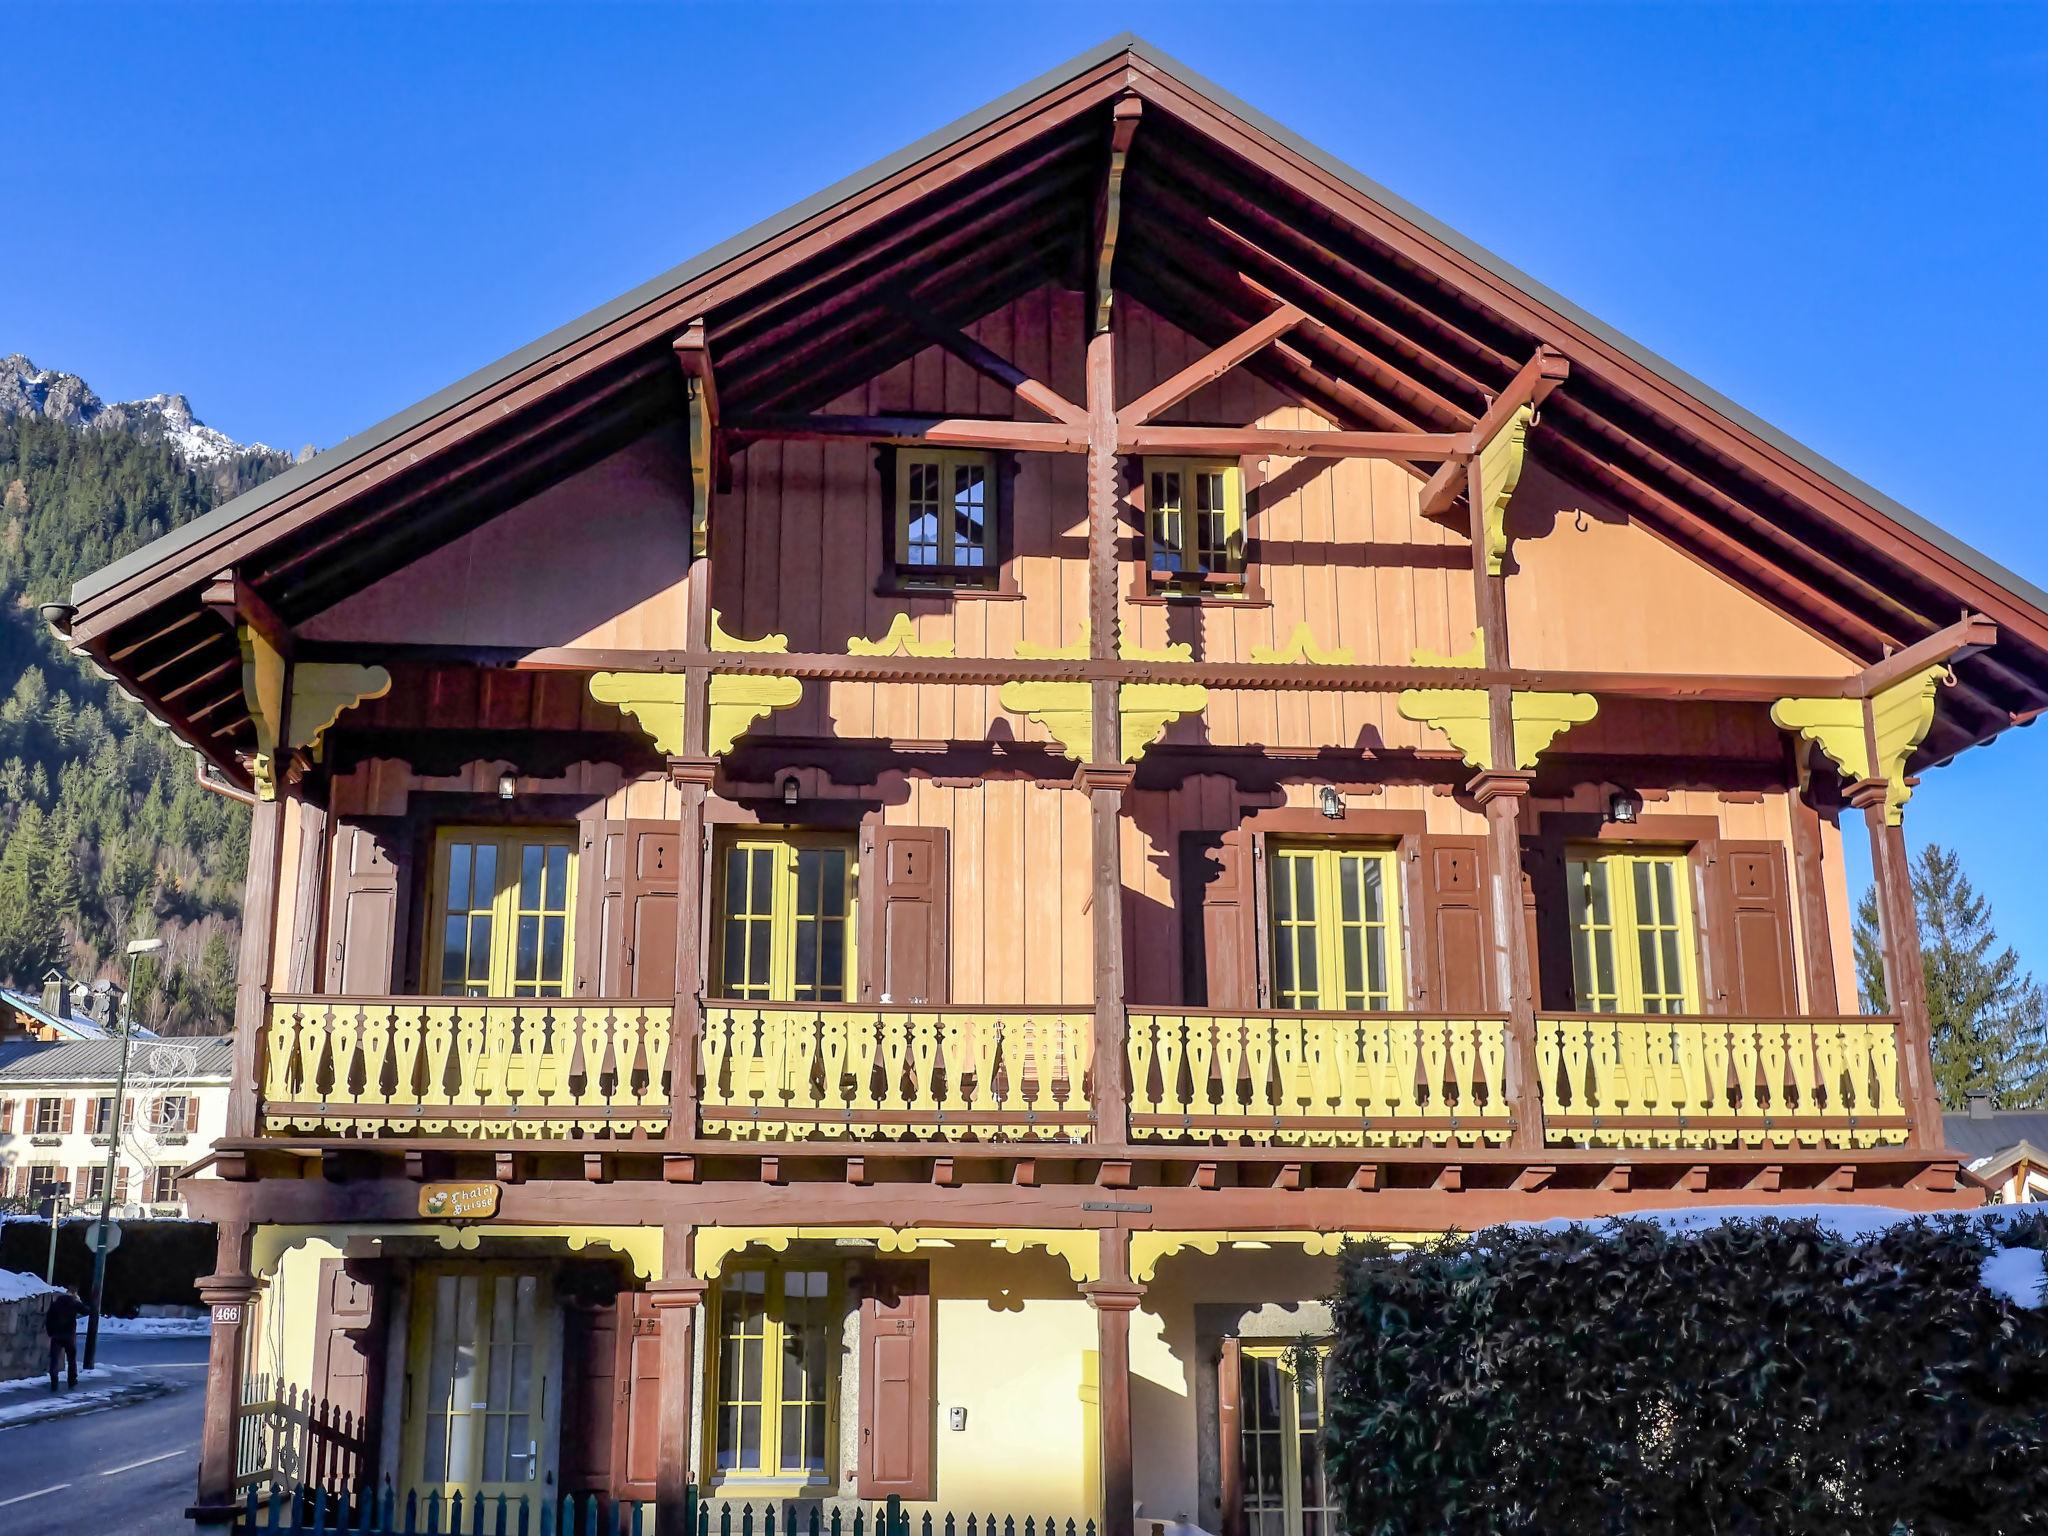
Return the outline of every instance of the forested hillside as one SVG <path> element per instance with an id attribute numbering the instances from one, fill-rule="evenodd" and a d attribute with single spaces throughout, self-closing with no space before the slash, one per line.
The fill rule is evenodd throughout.
<path id="1" fill-rule="evenodd" d="M 54 963 L 82 979 L 119 974 L 118 952 L 132 935 L 161 935 L 167 942 L 162 964 L 143 976 L 140 1016 L 169 1032 L 214 1032 L 228 1027 L 241 886 L 245 874 L 248 818 L 244 807 L 198 787 L 193 756 L 106 681 L 70 656 L 40 621 L 37 605 L 65 597 L 74 578 L 149 541 L 290 465 L 289 456 L 259 448 L 190 467 L 173 439 L 151 422 L 80 426 L 31 414 L 0 415 L 0 981 L 27 987 Z"/>

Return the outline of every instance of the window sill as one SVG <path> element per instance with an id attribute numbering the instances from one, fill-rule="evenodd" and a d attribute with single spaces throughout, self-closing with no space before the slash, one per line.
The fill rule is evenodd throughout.
<path id="1" fill-rule="evenodd" d="M 1128 596 L 1124 601 L 1135 606 L 1158 606 L 1162 607 L 1207 606 L 1247 609 L 1270 609 L 1273 605 L 1269 598 L 1240 591 L 1189 591 Z"/>
<path id="2" fill-rule="evenodd" d="M 837 1495 L 839 1484 L 833 1479 L 804 1480 L 781 1477 L 732 1475 L 712 1480 L 708 1486 L 708 1496 L 716 1498 L 797 1499 L 812 1497 L 829 1497 Z"/>
<path id="3" fill-rule="evenodd" d="M 884 581 L 873 588 L 876 596 L 894 599 L 929 600 L 948 602 L 961 600 L 974 601 L 1024 601 L 1022 592 L 1004 589 L 974 588 L 913 587 L 902 586 Z"/>

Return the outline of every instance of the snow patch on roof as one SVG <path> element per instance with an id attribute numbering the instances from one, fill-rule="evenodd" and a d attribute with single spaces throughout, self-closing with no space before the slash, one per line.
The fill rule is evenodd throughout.
<path id="1" fill-rule="evenodd" d="M 55 1294 L 58 1289 L 33 1275 L 9 1270 L 0 1270 L 0 1302 L 22 1300 L 43 1294 Z"/>

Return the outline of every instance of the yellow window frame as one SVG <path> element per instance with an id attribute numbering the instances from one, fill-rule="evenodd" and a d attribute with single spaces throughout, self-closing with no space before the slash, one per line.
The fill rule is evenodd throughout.
<path id="1" fill-rule="evenodd" d="M 427 991 L 437 994 L 500 998 L 566 996 L 572 991 L 577 867 L 575 832 L 570 828 L 449 826 L 437 830 L 426 946 Z M 458 978 L 448 974 L 450 920 L 464 919 L 469 929 L 462 947 L 466 973 Z M 476 890 L 475 849 L 493 849 L 493 869 L 489 892 Z M 560 924 L 560 964 L 551 968 L 546 963 L 546 935 L 550 922 Z M 542 857 L 537 882 L 527 881 L 526 854 L 537 849 Z M 461 906 L 456 905 L 450 874 L 466 872 Z M 528 920 L 535 940 L 530 955 L 522 952 Z M 488 942 L 477 944 L 478 923 L 487 924 Z"/>
<path id="2" fill-rule="evenodd" d="M 1245 569 L 1245 498 L 1241 465 L 1231 460 L 1146 456 L 1143 461 L 1148 570 L 1163 578 L 1198 582 L 1213 577 L 1240 579 Z"/>
<path id="3" fill-rule="evenodd" d="M 837 1483 L 840 1320 L 845 1306 L 841 1277 L 831 1265 L 792 1260 L 730 1265 L 712 1294 L 702 1445 L 706 1486 L 744 1485 L 749 1493 L 792 1495 Z M 800 1397 L 791 1397 L 788 1371 L 792 1301 L 807 1314 L 794 1325 L 816 1329 L 815 1368 Z M 756 1467 L 741 1465 L 736 1445 L 733 1465 L 725 1465 L 728 1412 L 736 1434 L 739 1414 L 750 1408 L 757 1410 Z M 820 1466 L 784 1466 L 793 1410 L 800 1437 L 816 1436 Z M 728 1338 L 728 1328 L 748 1287 L 759 1281 L 760 1313 Z M 822 1282 L 814 1295 L 788 1296 L 785 1276 L 809 1276 Z M 744 1348 L 732 1348 L 749 1341 L 759 1344 L 758 1354 L 749 1372 Z M 806 1447 L 800 1442 L 796 1453 L 803 1458 Z"/>
<path id="4" fill-rule="evenodd" d="M 853 837 L 833 834 L 783 833 L 735 835 L 722 845 L 717 868 L 717 937 L 713 947 L 717 995 L 757 1002 L 844 1003 L 858 1000 L 858 855 Z M 829 911 L 827 871 L 818 867 L 824 860 L 805 860 L 805 854 L 839 854 L 844 862 L 837 912 Z M 827 924 L 837 926 L 842 975 L 836 987 L 824 982 Z M 808 941 L 818 961 L 811 981 L 802 979 L 802 950 Z"/>
<path id="5" fill-rule="evenodd" d="M 937 586 L 992 587 L 999 578 L 997 470 L 993 454 L 984 451 L 899 448 L 895 464 L 895 566 L 899 579 Z M 958 516 L 961 473 L 979 470 L 981 477 L 981 524 L 979 537 L 962 540 Z M 931 540 L 913 542 L 915 523 L 928 513 L 935 523 Z"/>
<path id="6" fill-rule="evenodd" d="M 1305 1536 L 1304 1442 L 1308 1442 L 1313 1456 L 1320 1452 L 1327 1423 L 1327 1344 L 1302 1341 L 1246 1342 L 1240 1342 L 1239 1456 L 1242 1518 L 1246 1536 Z M 1342 1511 L 1329 1486 L 1327 1461 L 1316 1466 L 1315 1482 L 1322 1499 L 1313 1509 L 1320 1518 L 1316 1529 L 1325 1536 L 1342 1529 Z M 1276 1506 L 1258 1495 L 1262 1457 L 1278 1451 L 1280 1503 Z M 1260 1423 L 1257 1383 L 1264 1373 L 1277 1388 L 1276 1429 L 1265 1429 Z M 1301 1367 L 1308 1356 L 1316 1362 L 1313 1382 L 1304 1379 Z M 1309 1415 L 1303 1415 L 1305 1390 L 1313 1392 Z"/>
<path id="7" fill-rule="evenodd" d="M 1321 841 L 1272 843 L 1266 853 L 1269 943 L 1273 966 L 1274 1006 L 1291 1011 L 1354 1012 L 1393 1011 L 1405 1006 L 1401 899 L 1398 856 L 1395 847 Z M 1377 916 L 1371 912 L 1368 898 L 1375 876 L 1381 899 Z"/>
<path id="8" fill-rule="evenodd" d="M 1572 932 L 1575 1000 L 1580 1011 L 1625 1014 L 1687 1014 L 1699 1012 L 1697 938 L 1689 858 L 1683 849 L 1618 849 L 1593 846 L 1568 851 L 1566 870 L 1569 920 Z"/>

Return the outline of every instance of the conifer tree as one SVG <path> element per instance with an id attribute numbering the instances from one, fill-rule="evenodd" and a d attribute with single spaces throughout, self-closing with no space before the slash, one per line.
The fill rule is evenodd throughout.
<path id="1" fill-rule="evenodd" d="M 1934 1072 L 1941 1100 L 1949 1109 L 1960 1109 L 1970 1093 L 1988 1093 L 1998 1108 L 2028 1107 L 2048 1101 L 2048 996 L 2011 947 L 1999 945 L 1988 899 L 1975 890 L 1955 852 L 1930 843 L 1911 867 L 1928 1005 Z M 1875 889 L 1865 891 L 1855 915 L 1854 940 L 1859 986 L 1866 1006 L 1877 1013 L 1888 1009 Z"/>

